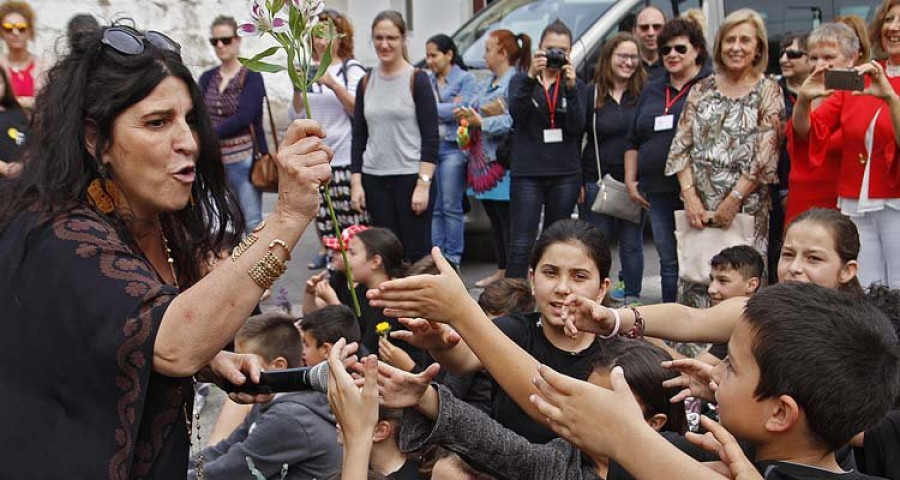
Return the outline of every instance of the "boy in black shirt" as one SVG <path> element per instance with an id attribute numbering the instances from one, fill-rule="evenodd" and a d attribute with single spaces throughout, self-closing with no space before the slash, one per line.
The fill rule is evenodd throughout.
<path id="1" fill-rule="evenodd" d="M 739 438 L 756 446 L 756 469 L 767 479 L 829 479 L 858 480 L 874 478 L 860 473 L 843 471 L 835 460 L 835 450 L 848 443 L 852 436 L 882 419 L 900 392 L 900 351 L 897 336 L 885 315 L 859 295 L 848 294 L 811 284 L 787 283 L 769 287 L 752 297 L 728 344 L 728 357 L 712 372 L 722 425 Z M 612 372 L 613 391 L 605 390 L 557 374 L 543 367 L 537 384 L 543 396 L 532 398 L 542 414 L 547 415 L 555 429 L 590 455 L 609 455 L 637 478 L 653 479 L 672 478 L 710 479 L 723 477 L 680 453 L 646 425 L 620 371 Z M 752 478 L 731 435 L 713 422 L 703 421 L 717 434 L 715 439 L 703 438 L 741 478 Z M 698 388 L 697 395 L 712 393 Z"/>

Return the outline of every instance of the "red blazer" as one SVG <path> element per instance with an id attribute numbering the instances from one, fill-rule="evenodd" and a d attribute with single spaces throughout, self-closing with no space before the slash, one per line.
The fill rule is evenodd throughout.
<path id="1" fill-rule="evenodd" d="M 824 165 L 832 157 L 828 155 L 830 137 L 840 128 L 842 135 L 838 191 L 840 197 L 858 199 L 866 164 L 871 163 L 869 198 L 900 198 L 900 161 L 890 112 L 886 102 L 868 95 L 854 95 L 850 92 L 838 91 L 833 94 L 821 105 L 811 113 L 811 127 L 808 141 L 810 163 Z M 874 115 L 881 108 L 876 125 L 871 159 L 867 154 L 864 141 L 866 132 Z M 900 76 L 888 79 L 896 92 L 900 92 Z M 871 83 L 867 77 L 866 88 Z"/>

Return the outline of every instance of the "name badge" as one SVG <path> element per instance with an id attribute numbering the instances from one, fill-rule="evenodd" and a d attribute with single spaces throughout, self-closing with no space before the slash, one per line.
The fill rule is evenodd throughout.
<path id="1" fill-rule="evenodd" d="M 674 115 L 664 115 L 655 117 L 654 130 L 657 132 L 670 130 L 674 128 Z"/>
<path id="2" fill-rule="evenodd" d="M 561 143 L 563 140 L 563 134 L 562 129 L 557 128 L 555 129 L 547 129 L 543 130 L 544 143 Z"/>

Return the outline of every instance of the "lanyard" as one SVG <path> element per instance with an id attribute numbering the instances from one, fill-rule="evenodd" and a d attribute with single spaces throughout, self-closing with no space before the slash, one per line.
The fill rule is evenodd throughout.
<path id="1" fill-rule="evenodd" d="M 557 79 L 555 86 L 552 101 L 550 96 L 549 89 L 545 87 L 544 90 L 546 97 L 548 106 L 550 113 L 550 123 L 551 129 L 556 129 L 555 120 L 556 110 L 558 102 L 558 95 L 560 87 L 561 79 Z"/>
<path id="2" fill-rule="evenodd" d="M 691 89 L 692 83 L 687 83 L 682 89 L 675 98 L 670 100 L 670 96 L 671 88 L 668 86 L 666 86 L 666 103 L 664 111 L 664 115 L 668 115 L 670 108 L 683 96 Z"/>

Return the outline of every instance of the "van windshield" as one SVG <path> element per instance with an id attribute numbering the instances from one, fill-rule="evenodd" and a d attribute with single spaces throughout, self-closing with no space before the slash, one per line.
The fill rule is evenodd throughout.
<path id="1" fill-rule="evenodd" d="M 549 23 L 558 18 L 564 22 L 572 31 L 574 36 L 573 40 L 578 40 L 583 33 L 595 23 L 600 16 L 614 4 L 616 0 L 500 0 L 477 16 L 453 36 L 466 65 L 475 68 L 484 68 L 484 44 L 487 38 L 486 34 L 496 29 L 508 29 L 515 33 L 527 33 L 532 39 L 535 50 L 540 34 Z"/>

